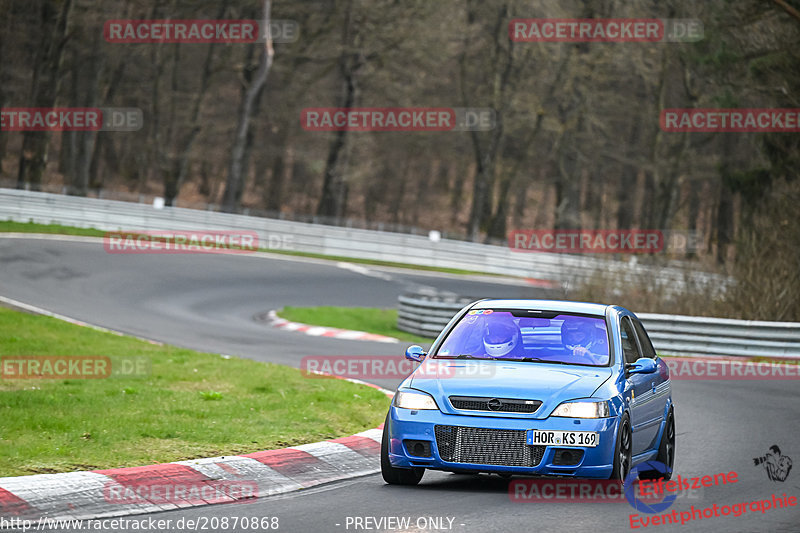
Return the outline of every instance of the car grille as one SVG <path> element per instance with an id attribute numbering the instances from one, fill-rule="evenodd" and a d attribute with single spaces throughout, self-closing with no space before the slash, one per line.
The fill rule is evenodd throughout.
<path id="1" fill-rule="evenodd" d="M 438 451 L 442 460 L 449 462 L 509 466 L 530 467 L 537 466 L 542 459 L 546 446 L 534 445 L 527 445 L 526 430 L 508 430 L 438 425 L 434 428 Z"/>
<path id="2" fill-rule="evenodd" d="M 454 408 L 464 410 L 470 410 L 500 412 L 529 413 L 534 413 L 543 402 L 536 400 L 532 400 L 501 398 L 483 397 L 456 396 L 450 396 L 449 399 Z"/>

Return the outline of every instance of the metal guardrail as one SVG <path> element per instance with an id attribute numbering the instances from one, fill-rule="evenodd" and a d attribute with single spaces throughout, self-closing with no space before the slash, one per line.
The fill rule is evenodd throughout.
<path id="1" fill-rule="evenodd" d="M 159 231 L 184 230 L 227 230 L 256 231 L 263 247 L 275 242 L 291 242 L 293 251 L 457 269 L 543 280 L 551 280 L 566 286 L 589 279 L 597 273 L 613 274 L 623 283 L 642 276 L 671 290 L 680 290 L 687 282 L 712 283 L 714 287 L 725 287 L 726 280 L 714 274 L 693 271 L 680 261 L 672 261 L 664 265 L 645 264 L 634 257 L 627 261 L 565 254 L 512 252 L 508 247 L 444 239 L 433 241 L 423 236 L 331 226 L 175 207 L 156 209 L 153 205 L 12 189 L 0 189 L 0 219 L 22 222 L 52 223 L 110 231 L 154 230 Z M 290 241 L 279 241 L 278 236 L 290 237 Z"/>
<path id="2" fill-rule="evenodd" d="M 800 323 L 753 321 L 674 315 L 638 313 L 658 353 L 664 355 L 697 356 L 719 356 L 800 358 Z M 432 338 L 436 337 L 454 315 L 473 299 L 452 297 L 448 298 L 420 295 L 401 295 L 398 300 L 398 328 L 404 331 Z"/>
<path id="3" fill-rule="evenodd" d="M 622 283 L 636 276 L 646 276 L 657 283 L 680 288 L 688 281 L 711 283 L 723 288 L 728 280 L 712 274 L 688 271 L 679 261 L 661 266 L 593 257 L 542 253 L 515 253 L 506 247 L 443 239 L 436 242 L 422 236 L 347 228 L 174 207 L 157 209 L 152 205 L 10 189 L 0 189 L 0 220 L 59 224 L 110 231 L 154 230 L 159 231 L 181 230 L 256 231 L 263 246 L 269 247 L 273 242 L 290 242 L 294 251 L 449 268 L 556 281 L 565 285 L 586 280 L 599 272 L 615 274 Z M 668 355 L 711 355 L 783 357 L 800 357 L 800 323 L 759 322 L 669 315 L 639 314 L 659 352 Z M 401 296 L 399 304 L 398 326 L 403 330 L 434 338 L 467 300 L 455 297 L 442 301 L 437 297 Z"/>

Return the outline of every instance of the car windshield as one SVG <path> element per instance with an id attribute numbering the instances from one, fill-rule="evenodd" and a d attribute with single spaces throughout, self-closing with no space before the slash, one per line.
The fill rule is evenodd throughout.
<path id="1" fill-rule="evenodd" d="M 469 311 L 456 325 L 444 341 L 433 357 L 438 358 L 487 359 L 599 366 L 607 366 L 609 361 L 608 337 L 604 318 L 591 316 L 549 312 L 540 313 L 548 318 L 527 316 L 527 311 L 515 312 L 507 310 L 479 309 Z"/>

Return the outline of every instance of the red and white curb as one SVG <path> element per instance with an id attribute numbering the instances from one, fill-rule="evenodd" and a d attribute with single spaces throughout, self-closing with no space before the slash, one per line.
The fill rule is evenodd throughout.
<path id="1" fill-rule="evenodd" d="M 303 332 L 307 335 L 348 340 L 371 341 L 389 343 L 398 343 L 398 339 L 391 337 L 359 331 L 309 325 L 296 322 L 292 322 L 277 316 L 277 312 L 274 309 L 266 314 L 266 319 L 272 326 L 291 331 Z"/>
<path id="2" fill-rule="evenodd" d="M 0 478 L 0 517 L 36 521 L 43 519 L 90 519 L 139 514 L 157 511 L 222 503 L 255 502 L 259 498 L 378 472 L 382 424 L 376 428 L 346 437 L 281 449 L 262 451 L 241 455 L 199 459 L 146 466 L 114 469 Z M 97 326 L 8 298 L 0 296 L 0 301 L 14 307 L 118 335 L 122 333 Z M 374 388 L 391 397 L 393 393 L 376 385 L 340 377 L 338 378 Z"/>
<path id="3" fill-rule="evenodd" d="M 218 457 L 139 467 L 69 473 L 0 478 L 0 516 L 36 521 L 42 518 L 63 519 L 87 519 L 129 515 L 220 503 L 249 503 L 263 497 L 311 487 L 326 483 L 375 473 L 379 471 L 379 457 L 382 432 L 380 428 L 362 432 L 352 436 L 282 449 L 263 451 L 237 456 Z"/>

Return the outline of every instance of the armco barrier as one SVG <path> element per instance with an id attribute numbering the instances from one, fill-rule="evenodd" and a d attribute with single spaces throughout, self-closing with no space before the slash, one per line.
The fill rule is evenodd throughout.
<path id="1" fill-rule="evenodd" d="M 639 313 L 639 317 L 647 330 L 658 353 L 665 355 L 762 357 L 800 358 L 800 323 L 753 321 L 674 315 Z M 398 300 L 398 329 L 433 338 L 443 329 L 456 312 L 469 303 L 470 299 L 451 297 L 449 299 L 417 294 L 400 296 Z"/>
<path id="2" fill-rule="evenodd" d="M 0 219 L 22 222 L 52 223 L 103 230 L 234 230 L 257 232 L 262 243 L 269 244 L 269 236 L 284 235 L 295 251 L 448 268 L 456 268 L 488 273 L 554 281 L 567 285 L 586 280 L 598 272 L 611 273 L 623 282 L 635 276 L 644 276 L 670 290 L 681 290 L 687 279 L 702 283 L 712 283 L 714 287 L 725 287 L 726 280 L 716 275 L 691 271 L 681 262 L 673 261 L 665 265 L 646 265 L 634 258 L 626 261 L 597 257 L 562 254 L 512 252 L 508 247 L 444 239 L 435 242 L 423 236 L 331 226 L 175 207 L 155 208 L 151 205 L 145 204 L 0 188 Z"/>

